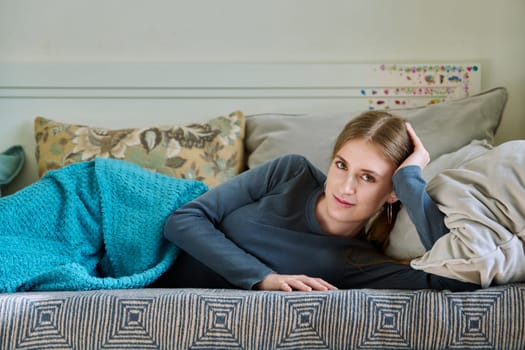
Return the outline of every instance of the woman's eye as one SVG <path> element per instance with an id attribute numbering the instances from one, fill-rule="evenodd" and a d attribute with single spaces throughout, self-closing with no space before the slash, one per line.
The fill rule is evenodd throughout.
<path id="1" fill-rule="evenodd" d="M 367 182 L 375 182 L 375 178 L 372 176 L 368 174 L 364 174 L 363 176 L 362 174 L 362 179 Z"/>
<path id="2" fill-rule="evenodd" d="M 336 161 L 335 164 L 335 166 L 339 169 L 344 169 L 342 170 L 346 169 L 346 164 L 344 162 L 340 161 Z"/>

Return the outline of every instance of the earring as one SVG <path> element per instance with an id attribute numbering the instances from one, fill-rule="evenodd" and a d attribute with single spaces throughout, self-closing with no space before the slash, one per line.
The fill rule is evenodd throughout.
<path id="1" fill-rule="evenodd" d="M 386 212 L 387 210 L 387 220 L 388 224 L 390 224 L 392 223 L 393 215 L 392 203 L 387 203 Z"/>

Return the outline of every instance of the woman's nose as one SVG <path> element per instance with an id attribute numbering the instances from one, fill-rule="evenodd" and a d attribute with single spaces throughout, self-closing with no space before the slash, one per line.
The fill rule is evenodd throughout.
<path id="1" fill-rule="evenodd" d="M 352 194 L 356 192 L 356 188 L 357 184 L 356 180 L 354 176 L 351 175 L 347 177 L 344 183 L 344 192 L 348 194 Z"/>

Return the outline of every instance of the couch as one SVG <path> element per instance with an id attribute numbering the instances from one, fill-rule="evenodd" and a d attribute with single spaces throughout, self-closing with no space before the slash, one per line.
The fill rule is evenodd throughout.
<path id="1" fill-rule="evenodd" d="M 147 288 L 78 290 L 27 290 L 11 291 L 0 294 L 0 349 L 104 349 L 108 348 L 145 349 L 452 349 L 520 349 L 525 347 L 525 284 L 518 280 L 510 280 L 503 284 L 494 284 L 472 292 L 458 292 L 430 290 L 383 290 L 367 289 L 318 292 L 278 292 L 238 290 Z M 51 170 L 97 157 L 111 157 L 125 160 L 168 175 L 199 180 L 212 187 L 245 170 L 283 153 L 302 153 L 322 169 L 326 169 L 331 142 L 344 123 L 359 110 L 341 112 L 296 114 L 268 113 L 245 115 L 241 110 L 205 121 L 179 125 L 152 125 L 147 127 L 118 129 L 64 122 L 45 116 L 36 117 L 34 121 L 37 166 L 40 176 Z M 425 178 L 430 181 L 449 169 L 459 169 L 495 148 L 494 139 L 507 99 L 507 90 L 499 87 L 454 100 L 418 107 L 403 108 L 391 111 L 406 117 L 412 124 L 429 150 L 432 161 L 424 171 Z M 400 259 L 415 259 L 426 254 L 406 213 L 401 210 L 386 253 Z"/>

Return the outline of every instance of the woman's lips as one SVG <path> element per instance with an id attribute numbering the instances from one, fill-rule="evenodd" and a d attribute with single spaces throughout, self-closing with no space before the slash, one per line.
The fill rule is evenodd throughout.
<path id="1" fill-rule="evenodd" d="M 351 207 L 355 205 L 355 204 L 344 200 L 341 198 L 335 195 L 333 196 L 336 202 L 340 205 L 346 207 Z"/>

